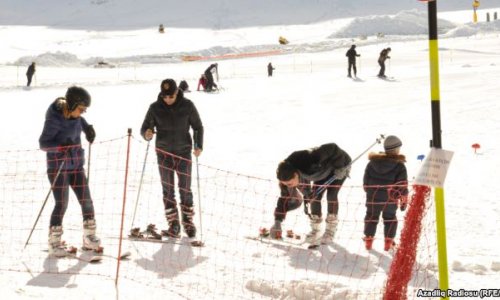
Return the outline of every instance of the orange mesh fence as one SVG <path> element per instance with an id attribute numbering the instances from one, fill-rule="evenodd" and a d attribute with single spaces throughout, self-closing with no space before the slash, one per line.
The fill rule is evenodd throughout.
<path id="1" fill-rule="evenodd" d="M 48 273 L 66 278 L 75 274 L 83 274 L 114 279 L 117 273 L 117 259 L 122 216 L 124 220 L 122 252 L 131 252 L 130 259 L 119 262 L 119 280 L 130 280 L 145 286 L 160 288 L 185 298 L 299 298 L 382 299 L 389 276 L 393 276 L 390 263 L 400 258 L 392 251 L 384 251 L 383 220 L 379 223 L 372 250 L 367 252 L 363 241 L 366 210 L 366 196 L 363 186 L 357 185 L 355 178 L 347 179 L 339 193 L 339 221 L 333 244 L 321 246 L 318 250 L 309 250 L 303 240 L 310 227 L 308 218 L 301 207 L 289 212 L 283 224 L 283 240 L 279 241 L 259 237 L 259 228 L 273 225 L 275 207 L 280 192 L 276 180 L 255 177 L 220 169 L 169 154 L 150 147 L 150 153 L 145 162 L 146 143 L 132 137 L 125 202 L 123 197 L 127 147 L 127 137 L 92 144 L 90 172 L 89 189 L 95 212 L 97 235 L 101 238 L 105 256 L 100 264 L 92 264 L 72 258 L 56 259 L 48 256 L 48 232 L 50 217 L 54 207 L 54 199 L 51 194 L 29 243 L 24 250 L 24 245 L 50 186 L 46 171 L 46 155 L 42 150 L 5 151 L 0 154 L 0 179 L 2 183 L 0 210 L 0 231 L 3 241 L 0 247 L 0 271 L 31 272 L 34 282 L 46 279 Z M 411 261 L 398 263 L 407 266 L 405 276 L 392 286 L 407 284 L 401 291 L 411 299 L 416 299 L 416 289 L 437 289 L 435 229 L 432 202 L 422 207 L 422 217 L 409 225 L 403 225 L 405 213 L 398 211 L 397 216 L 399 223 L 396 239 L 396 247 L 413 247 L 412 240 L 419 245 Z M 128 236 L 130 229 L 138 226 L 143 233 L 149 224 L 155 224 L 159 232 L 168 228 L 165 212 L 165 202 L 175 199 L 181 219 L 181 192 L 190 192 L 186 181 L 179 183 L 179 175 L 190 178 L 194 215 L 192 219 L 197 230 L 196 239 L 202 239 L 205 247 L 192 247 L 181 225 L 181 237 L 160 242 L 130 240 Z M 69 189 L 69 203 L 63 219 L 63 238 L 67 245 L 82 246 L 82 211 L 73 191 Z M 161 181 L 160 172 L 164 168 L 173 172 L 175 181 Z M 419 239 L 412 233 L 400 240 L 401 228 L 416 232 L 421 227 Z M 173 188 L 175 194 L 166 200 L 162 184 Z M 415 208 L 412 199 L 406 213 L 406 222 Z M 172 160 L 174 164 L 158 165 L 161 159 Z M 326 199 L 323 199 L 323 213 L 326 217 Z M 294 232 L 291 238 L 285 237 L 288 230 Z M 126 204 L 123 217 L 122 204 Z"/>

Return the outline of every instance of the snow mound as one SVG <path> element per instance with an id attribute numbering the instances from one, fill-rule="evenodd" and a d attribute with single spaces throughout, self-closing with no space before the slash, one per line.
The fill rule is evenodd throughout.
<path id="1" fill-rule="evenodd" d="M 358 36 L 385 35 L 420 35 L 428 33 L 428 17 L 426 12 L 415 10 L 408 10 L 406 11 L 402 11 L 393 16 L 385 15 L 377 15 L 357 18 L 353 19 L 351 23 L 337 32 L 329 36 L 329 38 L 346 38 Z M 439 32 L 445 32 L 456 27 L 452 22 L 439 19 Z"/>

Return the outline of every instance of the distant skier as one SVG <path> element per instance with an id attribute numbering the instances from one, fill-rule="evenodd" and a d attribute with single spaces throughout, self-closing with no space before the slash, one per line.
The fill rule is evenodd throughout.
<path id="1" fill-rule="evenodd" d="M 29 87 L 31 85 L 32 79 L 33 76 L 36 71 L 35 62 L 32 62 L 30 66 L 28 68 L 26 73 L 27 79 L 27 86 Z"/>
<path id="2" fill-rule="evenodd" d="M 334 143 L 326 144 L 307 150 L 295 151 L 283 161 L 279 163 L 277 170 L 277 175 L 281 192 L 274 214 L 275 222 L 270 231 L 272 237 L 276 238 L 281 236 L 281 223 L 285 218 L 287 211 L 295 209 L 304 201 L 304 211 L 310 216 L 311 232 L 306 235 L 306 242 L 316 246 L 320 243 L 330 243 L 335 235 L 338 220 L 337 216 L 338 212 L 338 194 L 341 187 L 349 173 L 351 159 L 348 154 Z M 320 237 L 320 229 L 322 221 L 321 199 L 326 189 L 327 196 L 328 212 L 325 220 L 326 224 L 326 228 L 322 237 Z M 335 180 L 316 196 L 317 188 L 335 176 Z M 309 214 L 308 206 L 309 202 L 311 207 L 311 213 Z M 311 191 L 311 182 L 315 185 Z"/>
<path id="3" fill-rule="evenodd" d="M 268 77 L 272 77 L 273 73 L 273 69 L 274 70 L 276 69 L 273 67 L 271 62 L 269 62 L 269 64 L 267 66 Z"/>
<path id="4" fill-rule="evenodd" d="M 193 202 L 193 195 L 191 189 L 191 177 L 192 165 L 191 152 L 197 157 L 201 154 L 203 147 L 203 125 L 197 110 L 193 102 L 185 97 L 183 92 L 177 88 L 176 82 L 172 79 L 164 79 L 161 84 L 161 89 L 156 101 L 150 105 L 141 128 L 141 134 L 145 140 L 150 141 L 156 132 L 157 161 L 161 180 L 166 221 L 170 224 L 166 234 L 171 237 L 180 237 L 180 227 L 178 206 L 175 196 L 175 175 L 177 175 L 180 200 L 180 208 L 182 215 L 182 225 L 187 236 L 193 238 L 196 234 L 196 228 L 193 222 L 194 213 Z M 193 140 L 189 130 L 193 129 Z"/>
<path id="5" fill-rule="evenodd" d="M 355 51 L 356 45 L 352 45 L 350 49 L 346 52 L 346 57 L 348 57 L 348 77 L 351 78 L 351 68 L 353 69 L 354 73 L 354 77 L 358 76 L 357 75 L 356 61 L 356 57 L 360 57 L 360 54 L 357 54 L 356 49 Z"/>
<path id="6" fill-rule="evenodd" d="M 205 91 L 210 92 L 214 90 L 214 89 L 218 89 L 218 87 L 215 83 L 213 74 L 215 73 L 216 74 L 217 82 L 219 78 L 218 71 L 218 65 L 217 63 L 213 63 L 215 64 L 211 64 L 205 71 L 204 74 L 207 80 Z"/>
<path id="7" fill-rule="evenodd" d="M 385 71 L 385 63 L 386 59 L 390 59 L 389 53 L 391 52 L 391 48 L 390 47 L 383 49 L 380 53 L 380 55 L 378 61 L 378 62 L 380 66 L 380 70 L 378 76 L 378 77 L 385 78 L 386 78 Z"/>
<path id="8" fill-rule="evenodd" d="M 404 155 L 399 154 L 402 143 L 398 137 L 391 135 L 386 138 L 384 142 L 384 148 L 385 152 L 369 154 L 369 162 L 366 167 L 364 175 L 363 184 L 366 195 L 366 210 L 364 231 L 364 235 L 365 246 L 367 250 L 371 249 L 381 213 L 384 221 L 384 238 L 385 236 L 384 250 L 388 252 L 393 246 L 398 224 L 396 213 L 399 204 L 401 211 L 406 210 L 408 190 L 407 186 L 408 182 Z"/>
<path id="9" fill-rule="evenodd" d="M 96 135 L 92 125 L 89 125 L 82 115 L 91 104 L 91 98 L 88 92 L 80 87 L 73 86 L 68 89 L 65 96 L 56 99 L 48 108 L 42 133 L 39 139 L 40 148 L 46 152 L 47 162 L 47 174 L 52 187 L 52 191 L 55 201 L 55 206 L 50 217 L 49 240 L 49 255 L 59 257 L 67 256 L 66 248 L 61 238 L 63 231 L 62 221 L 68 205 L 69 197 L 69 186 L 73 190 L 81 207 L 83 218 L 83 248 L 94 250 L 99 250 L 101 241 L 96 235 L 96 225 L 94 208 L 86 176 L 83 168 L 85 160 L 85 154 L 81 144 L 80 136 L 83 130 L 89 143 L 93 143 Z"/>

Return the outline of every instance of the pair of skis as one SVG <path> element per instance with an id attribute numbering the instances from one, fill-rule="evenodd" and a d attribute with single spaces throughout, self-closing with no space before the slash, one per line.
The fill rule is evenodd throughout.
<path id="1" fill-rule="evenodd" d="M 131 256 L 131 252 L 127 251 L 121 254 L 120 257 L 110 255 L 104 253 L 104 248 L 100 246 L 98 250 L 81 249 L 83 254 L 79 255 L 78 252 L 78 248 L 74 246 L 68 246 L 64 245 L 66 253 L 66 256 L 60 257 L 53 257 L 56 258 L 71 258 L 80 260 L 85 262 L 92 263 L 97 263 L 101 261 L 105 257 L 116 259 L 125 260 Z M 43 250 L 47 252 L 49 250 Z"/>
<path id="2" fill-rule="evenodd" d="M 259 236 L 245 236 L 245 238 L 252 240 L 258 241 L 262 243 L 271 244 L 284 245 L 301 247 L 308 243 L 299 235 L 293 232 L 293 230 L 286 230 L 286 236 L 284 237 L 280 234 L 275 238 L 271 237 L 270 233 L 268 229 L 263 227 L 259 229 Z M 306 249 L 314 250 L 319 248 L 321 244 L 309 244 Z"/>
<path id="3" fill-rule="evenodd" d="M 188 241 L 180 239 L 179 240 L 180 236 L 171 236 L 167 230 L 162 230 L 160 235 L 157 231 L 155 224 L 149 224 L 145 231 L 141 231 L 139 227 L 131 229 L 128 239 L 134 241 L 140 241 L 158 243 L 167 243 L 183 245 L 188 245 L 194 247 L 203 247 L 204 243 L 200 240 L 198 240 L 191 238 Z"/>

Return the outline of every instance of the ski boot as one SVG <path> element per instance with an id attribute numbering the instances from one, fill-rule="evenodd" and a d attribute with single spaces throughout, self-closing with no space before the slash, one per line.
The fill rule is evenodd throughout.
<path id="1" fill-rule="evenodd" d="M 157 228 L 156 228 L 155 224 L 150 224 L 147 226 L 146 233 L 146 238 L 150 239 L 161 240 L 162 236 L 157 232 Z"/>
<path id="2" fill-rule="evenodd" d="M 180 226 L 178 212 L 176 208 L 165 209 L 166 220 L 167 218 L 167 223 L 169 224 L 169 228 L 166 230 L 162 230 L 162 235 L 165 236 L 175 238 L 179 238 L 180 236 Z"/>
<path id="3" fill-rule="evenodd" d="M 322 237 L 321 243 L 324 244 L 331 244 L 335 235 L 337 227 L 338 222 L 337 215 L 333 214 L 328 214 L 325 220 L 326 224 L 325 232 L 324 233 Z"/>
<path id="4" fill-rule="evenodd" d="M 384 247 L 384 251 L 388 251 L 394 248 L 396 244 L 395 243 L 393 238 L 385 238 Z"/>
<path id="5" fill-rule="evenodd" d="M 68 255 L 66 248 L 61 240 L 61 237 L 63 233 L 62 226 L 51 226 L 49 230 L 49 239 L 48 241 L 49 249 L 48 251 L 50 256 L 59 257 L 64 257 Z"/>
<path id="6" fill-rule="evenodd" d="M 365 236 L 363 239 L 364 243 L 365 241 L 365 246 L 366 250 L 371 250 L 372 248 L 373 243 L 374 239 L 374 237 L 370 236 Z"/>
<path id="7" fill-rule="evenodd" d="M 282 228 L 281 223 L 283 223 L 279 220 L 275 220 L 275 221 L 274 225 L 270 228 L 270 234 L 271 238 L 276 239 L 281 239 L 282 237 Z"/>
<path id="8" fill-rule="evenodd" d="M 139 239 L 144 238 L 144 236 L 140 231 L 140 227 L 135 227 L 137 228 L 132 228 L 130 231 L 129 238 Z"/>
<path id="9" fill-rule="evenodd" d="M 182 223 L 184 230 L 186 234 L 189 238 L 194 238 L 196 235 L 196 228 L 193 222 L 193 220 L 194 212 L 193 207 L 185 207 L 183 206 L 181 210 L 182 210 Z"/>
<path id="10" fill-rule="evenodd" d="M 84 220 L 83 225 L 83 232 L 84 230 L 83 239 L 83 245 L 82 249 L 85 250 L 92 250 L 96 252 L 102 252 L 101 241 L 96 235 L 96 223 L 94 219 L 87 219 L 89 220 Z"/>
<path id="11" fill-rule="evenodd" d="M 316 246 L 320 244 L 321 237 L 320 236 L 320 229 L 322 220 L 321 217 L 320 217 L 316 215 L 312 215 L 310 221 L 311 231 L 307 234 L 305 238 L 305 242 L 308 243 L 313 246 Z"/>

